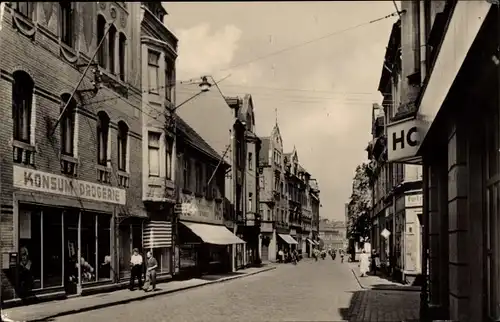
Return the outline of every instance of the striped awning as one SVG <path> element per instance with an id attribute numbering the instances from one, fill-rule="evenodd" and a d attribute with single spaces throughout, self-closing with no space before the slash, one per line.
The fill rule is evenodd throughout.
<path id="1" fill-rule="evenodd" d="M 144 249 L 160 248 L 165 247 L 172 247 L 172 225 L 170 222 L 160 221 L 149 221 L 144 224 L 143 235 L 143 245 Z"/>
<path id="2" fill-rule="evenodd" d="M 287 243 L 291 245 L 296 244 L 298 244 L 298 242 L 291 236 L 287 234 L 278 234 L 279 236 L 280 237 Z"/>

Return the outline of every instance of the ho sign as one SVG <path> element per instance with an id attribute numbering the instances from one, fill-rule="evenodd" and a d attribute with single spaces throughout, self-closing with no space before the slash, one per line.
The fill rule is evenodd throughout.
<path id="1" fill-rule="evenodd" d="M 412 118 L 396 122 L 388 125 L 387 129 L 388 141 L 388 161 L 402 162 L 416 157 L 420 143 L 419 133 L 416 119 Z"/>

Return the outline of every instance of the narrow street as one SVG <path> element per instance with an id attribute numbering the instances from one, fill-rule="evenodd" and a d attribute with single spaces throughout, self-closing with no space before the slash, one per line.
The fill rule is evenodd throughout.
<path id="1" fill-rule="evenodd" d="M 59 318 L 54 321 L 105 321 L 109 322 L 118 321 L 274 321 L 337 321 L 342 320 L 350 305 L 350 299 L 360 288 L 347 263 L 334 262 L 327 260 L 316 262 L 307 259 L 302 261 L 296 267 L 290 264 L 282 265 L 275 270 L 245 278 L 157 297 L 137 302 Z"/>
<path id="2" fill-rule="evenodd" d="M 362 290 L 355 278 L 348 263 L 341 264 L 338 259 L 334 263 L 331 259 L 321 260 L 317 262 L 307 259 L 294 266 L 290 264 L 281 265 L 275 270 L 244 278 L 156 297 L 123 305 L 57 318 L 50 321 L 105 321 L 109 322 L 118 321 L 261 321 L 404 321 L 418 320 L 418 292 Z"/>

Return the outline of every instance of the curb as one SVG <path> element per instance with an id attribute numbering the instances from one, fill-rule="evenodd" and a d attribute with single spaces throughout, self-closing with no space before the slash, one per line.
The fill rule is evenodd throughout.
<path id="1" fill-rule="evenodd" d="M 418 288 L 410 286 L 397 286 L 393 287 L 387 286 L 383 286 L 367 287 L 363 286 L 354 270 L 355 269 L 350 268 L 357 282 L 362 289 L 367 290 L 388 291 L 394 291 L 415 292 L 420 292 L 421 290 L 418 286 Z"/>
<path id="2" fill-rule="evenodd" d="M 272 266 L 259 271 L 237 276 L 232 276 L 219 279 L 220 280 L 210 281 L 202 284 L 192 285 L 186 286 L 171 290 L 160 291 L 153 293 L 147 293 L 139 297 L 127 299 L 120 300 L 112 302 L 88 306 L 87 307 L 70 310 L 47 316 L 40 318 L 32 319 L 28 319 L 24 322 L 40 322 L 45 321 L 59 317 L 64 316 L 76 314 L 99 309 L 125 304 L 132 302 L 139 301 L 154 297 L 161 295 L 171 294 L 174 293 L 195 288 L 201 288 L 201 287 L 218 283 L 222 283 L 228 281 L 247 277 L 276 269 L 278 267 Z"/>

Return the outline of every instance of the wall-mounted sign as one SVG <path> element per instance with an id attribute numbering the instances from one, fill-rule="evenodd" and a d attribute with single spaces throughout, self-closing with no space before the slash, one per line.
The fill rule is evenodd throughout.
<path id="1" fill-rule="evenodd" d="M 405 198 L 405 207 L 421 207 L 423 204 L 423 195 L 421 194 L 414 194 L 410 195 L 406 195 Z"/>
<path id="2" fill-rule="evenodd" d="M 17 188 L 33 190 L 41 192 L 55 194 L 65 196 L 110 203 L 124 205 L 126 204 L 126 190 L 118 188 L 85 181 L 78 180 L 67 177 L 25 168 L 18 166 L 13 166 L 13 185 Z"/>
<path id="3" fill-rule="evenodd" d="M 419 129 L 418 131 L 417 120 L 414 118 L 403 120 L 387 125 L 388 151 L 388 161 L 401 162 L 410 161 L 415 159 L 420 146 Z"/>
<path id="4" fill-rule="evenodd" d="M 181 220 L 194 221 L 204 222 L 211 223 L 216 223 L 223 224 L 223 217 L 222 204 L 215 201 L 210 201 L 203 198 L 198 198 L 191 195 L 181 194 L 180 199 L 180 203 L 176 204 L 175 210 Z"/>

